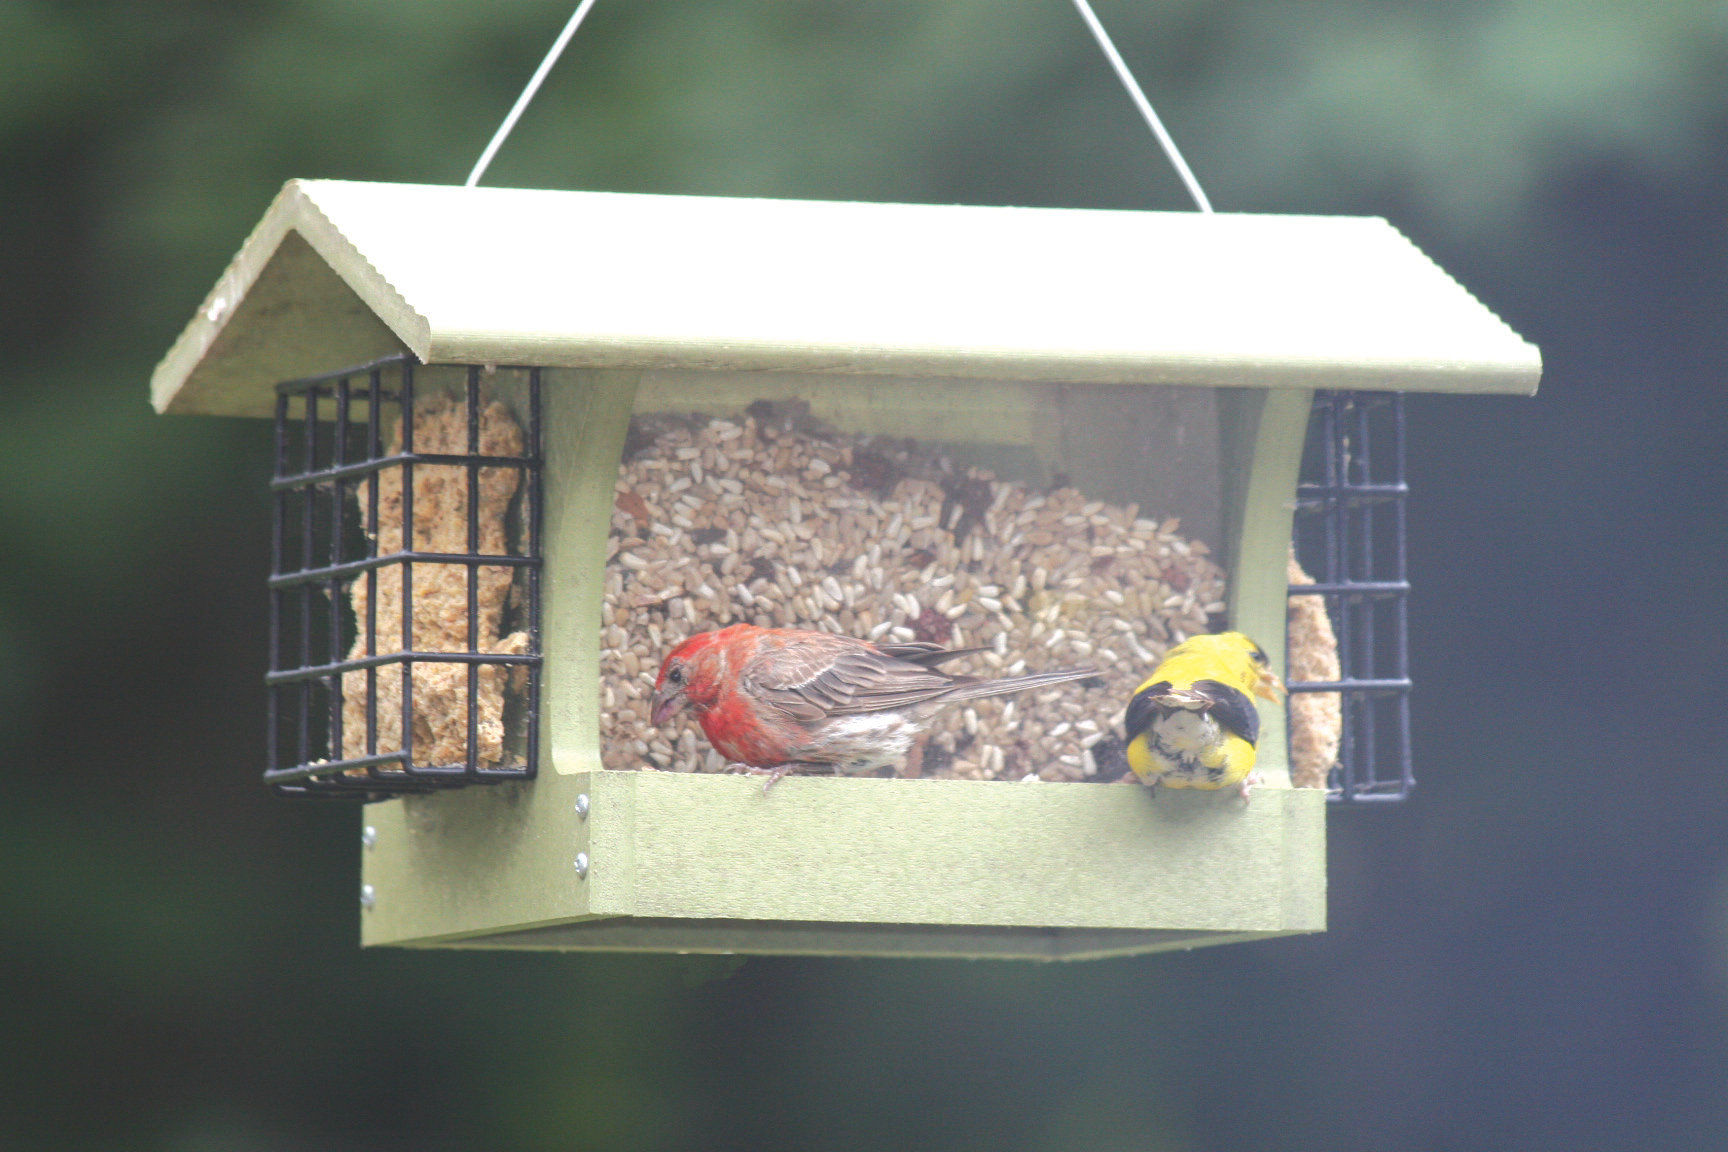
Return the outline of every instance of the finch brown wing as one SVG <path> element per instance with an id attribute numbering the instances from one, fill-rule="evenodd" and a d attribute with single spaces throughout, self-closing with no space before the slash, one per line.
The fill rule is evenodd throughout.
<path id="1" fill-rule="evenodd" d="M 854 641 L 840 645 L 822 644 L 820 652 L 787 649 L 752 672 L 750 690 L 762 700 L 802 723 L 813 723 L 824 718 L 909 707 L 937 698 L 965 681 L 890 655 L 864 643 Z"/>
<path id="2" fill-rule="evenodd" d="M 740 687 L 752 698 L 803 724 L 814 724 L 829 714 L 821 699 L 822 693 L 812 691 L 824 673 L 849 654 L 867 645 L 857 639 L 818 632 L 777 632 L 769 635 L 740 676 Z"/>
<path id="3" fill-rule="evenodd" d="M 954 649 L 944 647 L 938 644 L 923 642 L 912 642 L 901 644 L 875 644 L 877 650 L 891 657 L 928 667 L 934 667 L 954 658 L 986 651 L 988 647 L 977 647 Z"/>

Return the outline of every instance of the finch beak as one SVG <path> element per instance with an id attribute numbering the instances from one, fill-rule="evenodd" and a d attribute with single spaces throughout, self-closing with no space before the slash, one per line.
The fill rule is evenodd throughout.
<path id="1" fill-rule="evenodd" d="M 1261 679 L 1256 689 L 1256 694 L 1269 702 L 1276 703 L 1283 699 L 1287 694 L 1287 690 L 1281 679 L 1269 670 L 1261 672 Z"/>
<path id="2" fill-rule="evenodd" d="M 657 727 L 663 725 L 686 706 L 688 699 L 682 688 L 672 688 L 668 684 L 655 693 L 652 702 L 651 723 Z"/>

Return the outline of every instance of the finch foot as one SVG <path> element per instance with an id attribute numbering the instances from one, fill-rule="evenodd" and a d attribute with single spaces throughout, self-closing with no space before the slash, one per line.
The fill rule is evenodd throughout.
<path id="1" fill-rule="evenodd" d="M 759 767 L 746 767 L 747 774 L 765 776 L 763 787 L 764 796 L 783 777 L 800 769 L 814 766 L 802 762 L 792 761 L 771 768 Z"/>

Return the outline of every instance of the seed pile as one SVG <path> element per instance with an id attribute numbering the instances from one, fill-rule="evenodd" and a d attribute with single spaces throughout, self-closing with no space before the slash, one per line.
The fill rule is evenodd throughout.
<path id="1" fill-rule="evenodd" d="M 1137 506 L 1107 505 L 1067 486 L 1043 492 L 931 456 L 909 442 L 838 434 L 783 406 L 758 403 L 738 419 L 639 417 L 634 420 L 615 490 L 602 614 L 602 756 L 607 768 L 716 772 L 727 768 L 687 713 L 659 730 L 649 724 L 649 701 L 661 659 L 687 636 L 737 622 L 816 629 L 881 640 L 989 648 L 954 668 L 991 678 L 1091 663 L 1099 676 L 1041 692 L 978 701 L 949 711 L 895 774 L 987 779 L 1109 780 L 1125 771 L 1119 730 L 1126 701 L 1168 646 L 1209 628 L 1208 616 L 1223 611 L 1225 576 L 1202 543 L 1181 537 L 1179 520 L 1142 517 Z"/>

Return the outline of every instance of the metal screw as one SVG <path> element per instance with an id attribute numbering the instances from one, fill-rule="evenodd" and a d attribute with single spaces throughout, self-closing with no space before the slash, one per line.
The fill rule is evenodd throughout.
<path id="1" fill-rule="evenodd" d="M 362 908 L 369 911 L 375 906 L 376 900 L 375 888 L 371 885 L 362 885 L 360 893 L 360 900 Z"/>
<path id="2" fill-rule="evenodd" d="M 367 849 L 371 849 L 376 846 L 378 839 L 378 834 L 377 829 L 373 826 L 365 826 L 362 833 L 362 844 Z"/>
<path id="3" fill-rule="evenodd" d="M 587 794 L 579 794 L 575 801 L 575 810 L 580 819 L 586 819 L 590 809 L 590 801 Z"/>
<path id="4" fill-rule="evenodd" d="M 586 853 L 578 853 L 575 858 L 574 865 L 580 879 L 585 879 L 589 871 L 589 859 Z"/>

